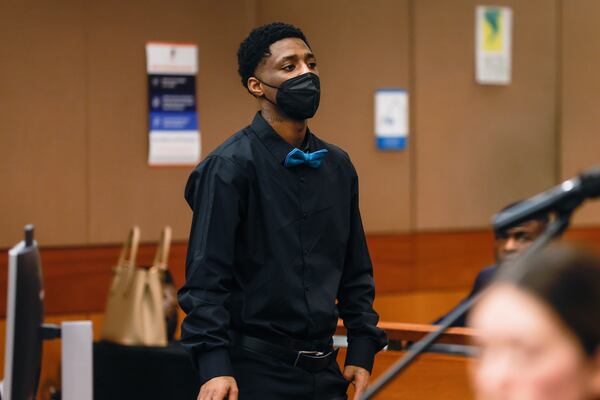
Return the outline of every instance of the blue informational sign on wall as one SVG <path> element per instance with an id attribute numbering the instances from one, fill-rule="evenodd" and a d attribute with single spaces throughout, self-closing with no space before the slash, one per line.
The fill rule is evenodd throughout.
<path id="1" fill-rule="evenodd" d="M 189 44 L 174 44 L 158 42 L 147 44 L 148 71 L 149 145 L 149 164 L 154 165 L 185 165 L 198 163 L 200 156 L 200 137 L 198 115 L 196 105 L 197 50 L 195 45 Z"/>
<path id="2" fill-rule="evenodd" d="M 196 109 L 195 82 L 195 76 L 174 76 L 168 75 L 148 74 L 149 94 L 150 125 L 152 130 L 198 130 L 198 121 Z"/>
<path id="3" fill-rule="evenodd" d="M 408 94 L 406 90 L 398 88 L 386 88 L 375 91 L 375 125 L 376 145 L 379 150 L 402 150 L 406 148 L 408 141 Z"/>

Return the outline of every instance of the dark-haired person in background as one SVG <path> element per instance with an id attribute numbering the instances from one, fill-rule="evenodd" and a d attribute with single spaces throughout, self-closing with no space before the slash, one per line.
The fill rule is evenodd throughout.
<path id="1" fill-rule="evenodd" d="M 193 211 L 186 270 L 186 283 L 179 293 L 180 304 L 187 314 L 182 326 L 182 342 L 191 352 L 198 369 L 202 386 L 197 399 L 206 400 L 239 399 L 345 399 L 349 382 L 353 382 L 358 396 L 367 385 L 375 354 L 386 345 L 385 333 L 377 328 L 378 316 L 373 309 L 374 287 L 371 264 L 359 212 L 357 174 L 347 154 L 341 149 L 318 138 L 307 126 L 307 120 L 316 113 L 320 98 L 320 83 L 316 59 L 303 33 L 291 24 L 274 23 L 254 29 L 241 44 L 238 53 L 239 71 L 243 85 L 258 101 L 260 109 L 249 126 L 236 133 L 209 155 L 192 173 L 186 186 L 185 197 Z M 348 350 L 343 374 L 338 366 L 332 342 L 339 315 L 343 320 L 348 332 Z"/>
<path id="2" fill-rule="evenodd" d="M 532 244 L 535 239 L 544 232 L 547 226 L 549 219 L 548 214 L 542 214 L 530 220 L 526 221 L 502 231 L 495 231 L 494 250 L 494 254 L 496 263 L 481 270 L 478 274 L 468 295 L 461 303 L 473 297 L 489 285 L 498 269 L 498 265 L 511 260 L 518 256 Z M 451 325 L 455 327 L 464 327 L 466 324 L 466 313 Z M 516 202 L 504 207 L 501 212 L 520 203 Z M 444 315 L 433 323 L 439 323 L 448 315 Z"/>
<path id="3" fill-rule="evenodd" d="M 530 400 L 600 400 L 600 260 L 596 255 L 577 249 L 555 245 L 551 245 L 524 265 L 514 268 L 509 264 L 503 267 L 492 285 L 472 311 L 468 323 L 479 332 L 473 339 L 479 349 L 471 368 L 474 391 L 477 399 Z"/>

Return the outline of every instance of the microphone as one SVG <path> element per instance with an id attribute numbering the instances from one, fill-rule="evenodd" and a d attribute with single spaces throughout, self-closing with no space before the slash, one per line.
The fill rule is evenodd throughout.
<path id="1" fill-rule="evenodd" d="M 594 198 L 600 196 L 600 165 L 582 173 L 578 176 L 565 181 L 551 189 L 529 198 L 518 204 L 493 216 L 493 227 L 495 231 L 501 231 L 529 220 L 533 219 L 541 214 L 545 214 L 553 211 L 560 212 L 571 212 L 577 207 L 587 198 Z"/>

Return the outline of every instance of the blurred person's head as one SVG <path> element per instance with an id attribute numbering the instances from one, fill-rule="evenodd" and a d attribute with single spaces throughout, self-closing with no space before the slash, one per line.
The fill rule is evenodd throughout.
<path id="1" fill-rule="evenodd" d="M 589 253 L 565 247 L 554 246 L 545 250 L 527 264 L 516 268 L 509 264 L 499 274 L 496 281 L 485 293 L 469 316 L 469 324 L 479 331 L 474 343 L 479 346 L 479 352 L 473 363 L 472 376 L 477 399 L 498 400 L 571 400 L 600 399 L 600 259 Z"/>
<path id="2" fill-rule="evenodd" d="M 531 219 L 503 230 L 498 230 L 494 232 L 495 236 L 494 246 L 495 258 L 497 263 L 501 263 L 513 260 L 532 244 L 534 240 L 544 232 L 547 226 L 549 219 L 548 214 L 544 213 L 533 217 Z M 500 212 L 504 211 L 522 202 L 516 202 L 504 207 Z"/>

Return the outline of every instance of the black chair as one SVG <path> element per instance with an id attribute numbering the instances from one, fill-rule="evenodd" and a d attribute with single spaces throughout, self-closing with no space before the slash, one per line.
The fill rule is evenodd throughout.
<path id="1" fill-rule="evenodd" d="M 199 379 L 189 354 L 178 342 L 171 343 L 165 348 L 124 346 L 104 341 L 94 343 L 94 400 L 130 400 L 134 399 L 155 400 L 196 400 L 199 390 Z"/>

